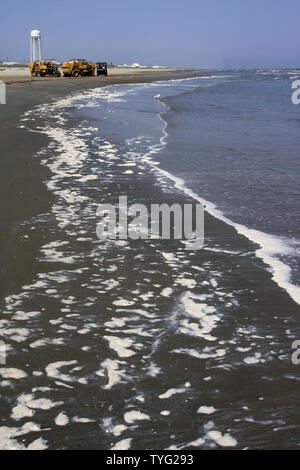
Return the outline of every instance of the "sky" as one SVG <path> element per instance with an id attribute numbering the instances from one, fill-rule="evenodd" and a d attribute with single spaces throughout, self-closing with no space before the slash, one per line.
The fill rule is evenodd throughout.
<path id="1" fill-rule="evenodd" d="M 53 58 L 62 62 L 73 57 L 83 57 L 89 60 L 104 61 L 121 64 L 137 62 L 143 65 L 158 65 L 209 68 L 263 68 L 300 67 L 300 49 L 299 30 L 300 4 L 299 0 L 71 0 L 9 0 L 1 3 L 0 10 L 0 60 L 28 62 L 30 53 L 29 38 L 31 29 L 40 29 L 42 36 L 42 53 L 44 58 Z"/>

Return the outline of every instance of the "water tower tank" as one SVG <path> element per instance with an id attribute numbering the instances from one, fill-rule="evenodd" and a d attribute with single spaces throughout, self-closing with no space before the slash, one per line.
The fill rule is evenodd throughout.
<path id="1" fill-rule="evenodd" d="M 34 38 L 40 38 L 41 36 L 41 34 L 39 30 L 32 30 L 31 33 L 31 37 Z"/>

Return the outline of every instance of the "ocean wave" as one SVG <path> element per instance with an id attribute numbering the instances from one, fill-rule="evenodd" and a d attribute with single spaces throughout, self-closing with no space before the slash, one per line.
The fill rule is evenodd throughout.
<path id="1" fill-rule="evenodd" d="M 142 161 L 150 165 L 155 172 L 173 182 L 176 188 L 180 190 L 188 196 L 202 204 L 207 212 L 216 218 L 233 227 L 237 233 L 244 236 L 252 242 L 260 246 L 255 252 L 257 257 L 262 260 L 272 273 L 272 278 L 277 285 L 286 291 L 295 302 L 300 306 L 300 287 L 292 283 L 291 279 L 292 275 L 292 271 L 288 264 L 280 259 L 282 256 L 293 255 L 298 255 L 299 253 L 297 249 L 293 247 L 292 241 L 262 232 L 245 226 L 226 217 L 222 211 L 213 203 L 201 197 L 189 188 L 184 180 L 157 166 L 157 162 L 152 160 L 152 156 L 158 154 L 167 143 L 168 135 L 167 131 L 168 123 L 163 117 L 164 113 L 159 113 L 159 117 L 163 123 L 163 135 L 160 140 L 160 144 L 151 146 L 148 153 L 142 156 Z"/>

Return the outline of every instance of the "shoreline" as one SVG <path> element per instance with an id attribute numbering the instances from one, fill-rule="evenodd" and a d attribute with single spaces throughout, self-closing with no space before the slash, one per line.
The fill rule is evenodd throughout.
<path id="1" fill-rule="evenodd" d="M 0 124 L 1 155 L 0 164 L 0 211 L 1 215 L 0 232 L 0 295 L 2 299 L 32 278 L 36 271 L 35 257 L 40 245 L 38 240 L 25 240 L 20 236 L 18 228 L 21 224 L 32 217 L 48 212 L 51 206 L 53 196 L 43 183 L 50 175 L 49 170 L 41 164 L 35 154 L 50 141 L 44 134 L 30 133 L 25 129 L 18 127 L 20 116 L 29 109 L 41 104 L 64 97 L 74 92 L 118 84 L 148 83 L 158 81 L 189 78 L 195 76 L 201 76 L 201 73 L 194 73 L 181 70 L 161 70 L 139 71 L 132 70 L 128 73 L 115 74 L 107 77 L 51 78 L 31 79 L 25 82 L 13 81 L 7 87 L 7 105 L 1 105 Z"/>
<path id="2" fill-rule="evenodd" d="M 41 448 L 56 449 L 73 447 L 110 449 L 130 439 L 130 449 L 167 446 L 192 447 L 200 431 L 188 426 L 182 430 L 182 422 L 199 420 L 199 402 L 211 405 L 215 411 L 214 426 L 229 447 L 255 447 L 254 436 L 247 436 L 247 415 L 251 412 L 259 425 L 261 416 L 261 396 L 273 420 L 272 408 L 278 408 L 279 416 L 293 422 L 286 408 L 297 391 L 295 384 L 286 381 L 286 375 L 294 376 L 293 365 L 287 358 L 289 345 L 296 332 L 286 334 L 286 329 L 293 326 L 298 310 L 292 300 L 272 280 L 271 274 L 255 254 L 256 246 L 224 220 L 220 220 L 208 207 L 205 214 L 205 248 L 193 253 L 163 241 L 156 245 L 150 241 L 115 243 L 103 251 L 94 237 L 95 203 L 110 195 L 112 203 L 120 193 L 128 194 L 128 200 L 145 202 L 187 203 L 200 198 L 201 191 L 189 189 L 176 174 L 176 166 L 163 165 L 166 155 L 159 151 L 157 158 L 164 168 L 148 162 L 137 171 L 125 170 L 132 159 L 121 144 L 129 134 L 117 131 L 125 119 L 138 136 L 145 127 L 138 124 L 145 114 L 134 116 L 136 109 L 147 111 L 146 101 L 153 98 L 152 86 L 145 98 L 143 88 L 133 98 L 114 104 L 112 96 L 120 97 L 122 87 L 106 89 L 111 103 L 106 110 L 94 113 L 81 107 L 85 94 L 78 100 L 69 98 L 51 102 L 53 96 L 48 94 L 49 106 L 34 108 L 28 125 L 11 116 L 3 127 L 3 134 L 14 151 L 1 159 L 11 170 L 12 197 L 2 197 L 9 236 L 2 247 L 6 262 L 2 272 L 1 293 L 13 294 L 2 303 L 4 318 L 10 345 L 9 367 L 24 375 L 18 386 L 7 388 L 4 395 L 3 418 L 8 426 L 23 426 L 15 407 L 25 397 L 35 404 L 33 423 L 41 424 L 37 441 Z M 174 136 L 180 135 L 180 125 L 172 127 L 172 117 L 163 111 L 166 146 L 174 144 Z M 272 446 L 275 441 L 270 425 L 263 429 L 257 425 L 255 436 L 262 447 Z M 15 109 L 41 97 L 22 92 L 23 86 L 14 84 L 10 89 L 17 89 Z M 161 409 L 168 410 L 178 432 L 172 440 L 168 428 L 161 434 L 165 421 Z M 126 416 L 133 411 L 147 418 L 132 429 L 127 425 Z M 31 439 L 28 432 L 20 443 L 5 436 L 3 446 L 28 445 Z M 170 152 L 170 161 L 180 161 L 182 154 L 180 147 L 177 153 Z M 126 423 L 121 438 L 112 432 L 121 423 Z M 203 428 L 202 446 L 209 449 L 209 436 Z M 286 436 L 291 446 L 297 432 L 292 429 Z M 235 418 L 245 422 L 244 428 L 231 425 Z M 51 144 L 44 153 L 37 151 L 48 143 L 48 128 Z M 80 418 L 87 422 L 80 432 L 77 426 Z M 86 442 L 79 443 L 81 432 L 87 432 Z M 287 388 L 288 396 L 282 399 L 282 384 Z M 143 148 L 136 148 L 141 159 L 146 155 Z M 87 89 L 87 104 L 94 93 Z M 96 96 L 107 93 L 104 89 L 95 91 Z M 95 398 L 100 396 L 101 406 L 95 406 Z M 67 421 L 67 428 L 60 425 L 62 418 Z M 108 415 L 112 418 L 107 427 L 105 419 Z M 179 394 L 174 405 L 173 391 Z M 151 123 L 145 117 L 147 128 L 151 129 Z M 42 126 L 45 132 L 40 135 L 38 126 Z M 149 151 L 158 147 L 155 140 Z M 174 367 L 181 372 L 174 377 Z M 63 386 L 70 381 L 73 388 Z M 268 389 L 265 380 L 272 382 Z M 228 402 L 235 404 L 228 410 Z M 221 389 L 225 397 L 217 394 Z"/>

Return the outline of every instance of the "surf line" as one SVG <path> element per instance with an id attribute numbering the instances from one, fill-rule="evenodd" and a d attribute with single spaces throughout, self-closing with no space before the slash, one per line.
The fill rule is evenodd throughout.
<path id="1" fill-rule="evenodd" d="M 160 112 L 157 117 L 163 122 L 162 135 L 159 144 L 150 146 L 149 151 L 141 157 L 141 161 L 149 165 L 153 171 L 169 180 L 173 182 L 174 187 L 190 197 L 200 203 L 209 214 L 228 225 L 233 227 L 237 233 L 245 237 L 251 242 L 259 246 L 255 251 L 256 258 L 261 259 L 272 276 L 272 280 L 281 288 L 287 292 L 291 299 L 300 306 L 300 286 L 296 285 L 291 282 L 292 272 L 291 268 L 279 258 L 283 255 L 290 255 L 294 254 L 294 250 L 283 240 L 278 237 L 245 226 L 228 218 L 219 210 L 215 204 L 203 198 L 187 187 L 184 180 L 161 168 L 152 160 L 152 156 L 160 152 L 166 146 L 168 135 L 167 130 L 168 124 L 166 120 L 163 116 L 165 112 Z M 162 100 L 160 100 L 166 107 L 168 112 L 171 108 Z"/>

